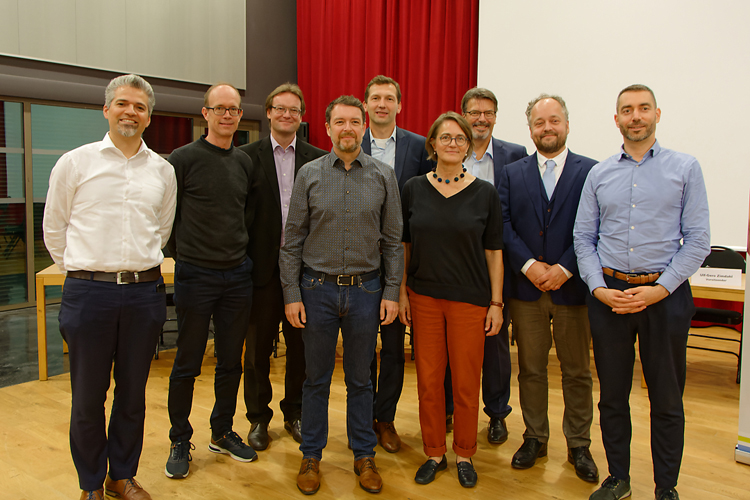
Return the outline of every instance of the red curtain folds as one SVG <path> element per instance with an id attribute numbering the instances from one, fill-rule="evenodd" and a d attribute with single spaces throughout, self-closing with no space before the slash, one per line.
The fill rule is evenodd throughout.
<path id="1" fill-rule="evenodd" d="M 392 77 L 400 84 L 402 92 L 402 110 L 397 119 L 398 126 L 425 136 L 431 124 L 440 114 L 448 110 L 459 110 L 462 96 L 470 88 L 476 86 L 478 42 L 478 0 L 297 0 L 297 54 L 298 82 L 306 98 L 307 111 L 303 119 L 310 123 L 310 143 L 328 150 L 332 145 L 325 131 L 325 109 L 329 102 L 343 94 L 351 94 L 362 100 L 366 84 L 376 75 L 381 74 Z"/>

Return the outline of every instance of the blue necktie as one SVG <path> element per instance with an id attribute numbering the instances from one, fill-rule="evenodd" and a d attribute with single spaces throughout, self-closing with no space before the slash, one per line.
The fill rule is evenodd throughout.
<path id="1" fill-rule="evenodd" d="M 548 200 L 551 200 L 555 187 L 556 180 L 554 171 L 555 163 L 553 160 L 547 160 L 545 163 L 546 169 L 542 177 L 543 182 L 547 195 Z"/>

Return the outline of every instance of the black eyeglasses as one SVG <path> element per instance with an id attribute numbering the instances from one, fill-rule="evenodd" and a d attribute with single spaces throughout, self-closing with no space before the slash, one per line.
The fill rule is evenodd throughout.
<path id="1" fill-rule="evenodd" d="M 467 111 L 466 114 L 471 117 L 473 118 L 477 118 L 483 114 L 484 114 L 485 118 L 490 119 L 494 118 L 496 116 L 496 112 L 491 110 L 489 111 L 479 111 L 474 110 L 470 111 Z"/>
<path id="2" fill-rule="evenodd" d="M 228 111 L 231 116 L 238 116 L 242 112 L 242 108 L 232 107 L 228 108 L 223 106 L 218 106 L 214 107 L 206 107 L 206 109 L 212 110 L 215 115 L 223 116 Z"/>
<path id="3" fill-rule="evenodd" d="M 292 117 L 297 117 L 301 115 L 301 110 L 298 108 L 289 108 L 282 106 L 270 106 L 274 110 L 276 114 L 282 116 L 288 111 Z"/>
<path id="4" fill-rule="evenodd" d="M 440 143 L 445 146 L 449 145 L 455 140 L 457 146 L 461 147 L 465 145 L 468 140 L 466 136 L 460 135 L 455 137 L 451 137 L 451 136 L 447 134 L 442 134 L 439 138 Z"/>

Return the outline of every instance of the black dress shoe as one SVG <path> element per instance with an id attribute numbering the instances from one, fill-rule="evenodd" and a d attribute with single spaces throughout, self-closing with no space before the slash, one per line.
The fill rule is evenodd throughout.
<path id="1" fill-rule="evenodd" d="M 444 454 L 439 464 L 434 459 L 428 459 L 418 470 L 415 476 L 415 482 L 422 484 L 429 484 L 434 480 L 438 471 L 446 470 L 447 466 L 447 460 Z"/>
<path id="2" fill-rule="evenodd" d="M 298 418 L 291 421 L 285 421 L 284 427 L 292 436 L 295 441 L 301 444 L 302 443 L 301 428 L 301 419 Z"/>
<path id="3" fill-rule="evenodd" d="M 493 444 L 501 444 L 508 440 L 508 432 L 506 424 L 504 418 L 494 418 L 494 417 L 490 419 L 488 426 L 488 441 Z"/>
<path id="4" fill-rule="evenodd" d="M 527 469 L 532 467 L 538 457 L 543 457 L 547 455 L 547 444 L 541 442 L 535 438 L 526 438 L 524 442 L 517 452 L 513 456 L 511 464 L 513 468 L 520 469 Z"/>
<path id="5" fill-rule="evenodd" d="M 577 476 L 585 481 L 589 482 L 598 483 L 599 476 L 597 467 L 587 446 L 580 446 L 582 447 L 568 448 L 568 462 L 574 465 Z"/>
<path id="6" fill-rule="evenodd" d="M 674 488 L 662 489 L 657 488 L 655 491 L 655 500 L 679 500 L 679 496 Z"/>
<path id="7" fill-rule="evenodd" d="M 466 488 L 471 488 L 477 485 L 477 475 L 472 463 L 471 459 L 468 461 L 457 462 L 457 468 L 458 478 L 461 485 Z"/>
<path id="8" fill-rule="evenodd" d="M 257 422 L 252 424 L 250 431 L 247 437 L 247 440 L 254 450 L 259 451 L 265 450 L 268 447 L 270 440 L 268 433 L 268 423 L 261 422 Z"/>

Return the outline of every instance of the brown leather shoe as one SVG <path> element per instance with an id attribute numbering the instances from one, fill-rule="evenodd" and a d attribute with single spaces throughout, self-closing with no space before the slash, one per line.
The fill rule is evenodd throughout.
<path id="1" fill-rule="evenodd" d="M 80 500 L 104 500 L 104 496 L 103 489 L 99 489 L 92 491 L 82 491 L 80 498 Z"/>
<path id="2" fill-rule="evenodd" d="M 361 488 L 370 493 L 379 493 L 382 488 L 382 480 L 377 470 L 373 457 L 365 457 L 354 462 L 354 471 L 359 477 L 359 483 Z"/>
<path id="3" fill-rule="evenodd" d="M 116 498 L 121 498 L 125 500 L 152 500 L 152 498 L 141 486 L 134 478 L 125 479 L 114 481 L 108 475 L 105 484 L 106 494 Z"/>
<path id="4" fill-rule="evenodd" d="M 304 495 L 311 495 L 317 492 L 320 486 L 319 460 L 312 458 L 303 458 L 297 480 L 297 487 Z"/>
<path id="5" fill-rule="evenodd" d="M 380 444 L 387 452 L 392 453 L 399 452 L 401 445 L 401 441 L 394 426 L 394 422 L 376 422 L 374 427 Z"/>

